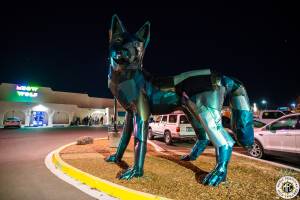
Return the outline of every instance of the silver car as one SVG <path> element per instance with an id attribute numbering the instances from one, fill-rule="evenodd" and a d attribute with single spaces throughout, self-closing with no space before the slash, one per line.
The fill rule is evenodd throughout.
<path id="1" fill-rule="evenodd" d="M 253 147 L 249 152 L 250 155 L 257 158 L 261 158 L 267 155 L 272 155 L 288 157 L 299 158 L 300 160 L 300 113 L 292 114 L 283 116 L 280 118 L 260 128 L 255 129 L 254 135 L 255 141 Z"/>

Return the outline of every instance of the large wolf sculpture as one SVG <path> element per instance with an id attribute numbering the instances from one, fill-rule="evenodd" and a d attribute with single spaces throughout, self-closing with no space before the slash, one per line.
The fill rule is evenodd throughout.
<path id="1" fill-rule="evenodd" d="M 194 160 L 204 151 L 210 140 L 214 146 L 216 151 L 216 166 L 204 179 L 202 183 L 206 185 L 216 186 L 226 180 L 227 170 L 227 166 L 231 157 L 232 149 L 235 142 L 222 126 L 221 117 L 221 110 L 225 96 L 229 96 L 232 110 L 231 121 L 232 128 L 236 134 L 236 138 L 239 144 L 246 148 L 251 148 L 254 139 L 253 132 L 253 120 L 246 91 L 243 85 L 235 79 L 229 77 L 216 74 L 207 69 L 190 71 L 174 76 L 159 78 L 153 77 L 143 69 L 142 63 L 145 51 L 150 39 L 150 23 L 146 22 L 135 34 L 128 33 L 116 14 L 112 18 L 109 42 L 109 65 L 108 85 L 112 93 L 126 111 L 125 124 L 119 145 L 115 154 L 109 156 L 105 161 L 119 163 L 134 131 L 134 136 L 135 154 L 133 167 L 128 169 L 119 176 L 120 179 L 128 179 L 143 176 L 143 169 L 147 145 L 148 123 L 150 114 L 165 114 L 177 110 L 182 110 L 186 115 L 193 127 L 197 136 L 197 141 L 194 146 L 189 155 L 182 157 L 182 161 Z"/>

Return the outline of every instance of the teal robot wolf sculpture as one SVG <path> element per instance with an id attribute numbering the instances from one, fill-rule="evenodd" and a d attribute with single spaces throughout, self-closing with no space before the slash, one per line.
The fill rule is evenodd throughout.
<path id="1" fill-rule="evenodd" d="M 133 132 L 135 149 L 134 165 L 119 176 L 120 179 L 129 179 L 143 176 L 143 171 L 145 156 L 147 148 L 148 123 L 150 114 L 165 114 L 177 110 L 182 110 L 186 115 L 193 127 L 197 136 L 197 141 L 189 154 L 181 158 L 184 161 L 194 160 L 204 151 L 210 140 L 214 146 L 216 151 L 216 166 L 204 179 L 202 183 L 206 185 L 216 186 L 226 180 L 227 170 L 227 166 L 230 160 L 234 141 L 222 126 L 221 119 L 221 110 L 225 96 L 229 96 L 232 110 L 232 115 L 231 124 L 239 144 L 246 148 L 251 148 L 254 139 L 253 132 L 253 119 L 246 91 L 243 85 L 236 79 L 211 72 L 209 69 L 189 71 L 175 76 L 165 77 L 153 77 L 143 69 L 142 63 L 145 51 L 150 39 L 150 23 L 146 22 L 135 34 L 129 34 L 118 17 L 114 15 L 111 23 L 109 47 L 109 63 L 108 86 L 114 96 L 124 108 L 126 111 L 125 123 L 119 145 L 115 154 L 113 154 L 106 158 L 106 162 L 120 162 Z"/>

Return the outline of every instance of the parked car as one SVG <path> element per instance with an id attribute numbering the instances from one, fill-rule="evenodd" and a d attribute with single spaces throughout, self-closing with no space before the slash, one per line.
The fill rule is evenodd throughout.
<path id="1" fill-rule="evenodd" d="M 276 109 L 282 111 L 285 115 L 292 114 L 293 113 L 289 107 L 279 107 Z"/>
<path id="2" fill-rule="evenodd" d="M 227 129 L 231 129 L 231 124 L 230 126 L 231 120 L 231 119 L 225 116 L 222 116 L 222 123 L 223 127 Z M 253 121 L 253 128 L 255 129 L 260 128 L 266 125 L 267 124 L 254 118 Z"/>
<path id="3" fill-rule="evenodd" d="M 15 128 L 20 128 L 21 126 L 21 120 L 19 118 L 15 117 L 10 117 L 5 119 L 3 124 L 4 126 L 4 128 L 14 127 Z"/>
<path id="4" fill-rule="evenodd" d="M 183 112 L 177 111 L 175 112 L 170 114 L 162 115 L 159 116 L 155 119 L 150 122 L 149 127 L 148 139 L 152 140 L 156 136 L 163 136 L 164 138 L 165 143 L 169 145 L 175 140 L 182 139 L 196 139 L 196 136 L 194 130 Z"/>
<path id="5" fill-rule="evenodd" d="M 295 113 L 294 112 L 287 110 L 289 111 L 281 111 L 286 115 L 291 114 Z"/>
<path id="6" fill-rule="evenodd" d="M 254 144 L 251 150 L 249 150 L 249 154 L 254 157 L 258 158 L 262 158 L 266 155 L 275 155 L 280 156 L 300 158 L 300 113 L 292 114 L 284 116 L 262 127 L 263 128 L 256 129 L 254 135 L 255 139 Z"/>
<path id="7" fill-rule="evenodd" d="M 225 129 L 232 138 L 233 139 L 237 142 L 236 134 L 231 130 L 230 121 L 230 119 L 226 117 L 222 117 L 222 124 Z M 253 125 L 254 131 L 266 125 L 266 124 L 260 121 L 254 119 L 253 121 Z"/>
<path id="8" fill-rule="evenodd" d="M 285 115 L 285 113 L 279 110 L 264 110 L 262 111 L 261 111 L 257 117 L 254 117 L 255 120 L 260 121 L 266 124 L 267 124 Z"/>

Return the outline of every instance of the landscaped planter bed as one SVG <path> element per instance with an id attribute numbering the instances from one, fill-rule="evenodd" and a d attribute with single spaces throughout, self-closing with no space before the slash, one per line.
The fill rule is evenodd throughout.
<path id="1" fill-rule="evenodd" d="M 80 145 L 72 145 L 62 150 L 60 153 L 61 158 L 69 164 L 83 171 L 98 177 L 129 188 L 140 191 L 174 199 L 189 199 L 193 200 L 198 199 L 274 199 L 279 198 L 276 193 L 275 188 L 278 179 L 285 175 L 290 175 L 294 177 L 299 181 L 300 179 L 300 173 L 293 171 L 287 170 L 254 160 L 233 155 L 229 166 L 228 173 L 227 182 L 217 187 L 213 187 L 205 186 L 199 183 L 210 170 L 212 170 L 215 164 L 215 154 L 207 151 L 195 161 L 191 162 L 184 162 L 179 160 L 179 155 L 169 152 L 160 153 L 155 151 L 153 147 L 148 145 L 148 152 L 146 157 L 144 169 L 145 169 L 144 176 L 127 181 L 116 178 L 118 174 L 128 166 L 132 166 L 133 160 L 133 142 L 130 143 L 123 159 L 125 161 L 119 165 L 105 162 L 104 158 L 114 152 L 116 148 L 109 148 L 109 140 L 95 140 L 94 144 Z"/>

